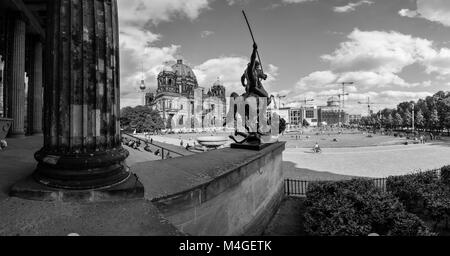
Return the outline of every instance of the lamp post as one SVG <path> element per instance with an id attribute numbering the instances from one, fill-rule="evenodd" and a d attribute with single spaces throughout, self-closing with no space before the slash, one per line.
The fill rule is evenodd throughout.
<path id="1" fill-rule="evenodd" d="M 415 128 L 415 112 L 414 114 L 415 110 L 415 105 L 416 104 L 412 103 L 412 131 L 414 134 Z"/>
<path id="2" fill-rule="evenodd" d="M 341 112 L 343 112 L 345 108 L 345 96 L 347 96 L 350 94 L 345 91 L 345 86 L 348 85 L 352 85 L 355 83 L 353 82 L 344 82 L 340 83 L 342 86 L 342 94 L 339 95 L 339 97 L 342 96 L 342 107 L 340 101 L 339 118 L 338 123 L 339 127 L 341 123 Z M 346 120 L 342 120 L 342 124 L 344 124 L 344 121 Z M 345 115 L 344 113 L 344 118 L 342 119 L 345 119 Z"/>

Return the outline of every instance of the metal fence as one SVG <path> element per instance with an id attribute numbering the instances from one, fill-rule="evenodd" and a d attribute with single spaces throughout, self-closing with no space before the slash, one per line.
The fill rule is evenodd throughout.
<path id="1" fill-rule="evenodd" d="M 306 196 L 306 194 L 309 184 L 313 183 L 318 181 L 308 181 L 302 180 L 286 179 L 284 185 L 284 187 L 285 195 L 290 196 L 298 196 L 302 197 Z M 386 184 L 387 178 L 374 178 L 376 179 L 372 179 L 374 183 L 375 187 L 376 187 L 385 192 L 386 190 Z"/>

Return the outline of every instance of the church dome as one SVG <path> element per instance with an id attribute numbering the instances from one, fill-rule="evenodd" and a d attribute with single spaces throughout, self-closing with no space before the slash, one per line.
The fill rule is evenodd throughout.
<path id="1" fill-rule="evenodd" d="M 177 60 L 177 63 L 171 67 L 177 76 L 186 77 L 190 77 L 195 79 L 196 81 L 196 77 L 192 69 L 188 66 L 184 64 L 182 60 Z"/>
<path id="2" fill-rule="evenodd" d="M 174 72 L 174 69 L 166 62 L 163 66 L 161 72 L 161 73 L 165 72 L 166 73 L 170 72 Z"/>
<path id="3" fill-rule="evenodd" d="M 222 86 L 222 84 L 220 80 L 220 78 L 218 78 L 213 84 L 213 86 L 218 87 L 218 86 Z"/>

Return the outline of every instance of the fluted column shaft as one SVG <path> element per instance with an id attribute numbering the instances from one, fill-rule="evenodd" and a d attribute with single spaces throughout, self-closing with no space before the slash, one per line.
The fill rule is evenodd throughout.
<path id="1" fill-rule="evenodd" d="M 34 176 L 39 182 L 56 187 L 74 189 L 91 189 L 114 185 L 128 179 L 129 173 L 125 160 L 129 153 L 121 147 L 119 118 L 120 108 L 118 21 L 116 0 L 48 0 L 49 15 L 46 48 L 46 69 L 44 93 L 44 146 L 35 156 L 39 164 Z"/>
<path id="2" fill-rule="evenodd" d="M 30 54 L 30 68 L 29 72 L 28 93 L 28 108 L 30 108 L 27 124 L 31 127 L 27 130 L 32 134 L 43 134 L 42 125 L 43 101 L 43 59 L 43 46 L 40 38 L 36 37 L 32 40 Z"/>
<path id="3" fill-rule="evenodd" d="M 13 41 L 11 49 L 12 53 L 10 67 L 8 70 L 11 72 L 11 78 L 9 92 L 10 95 L 9 100 L 9 108 L 8 106 L 9 115 L 13 120 L 10 132 L 10 137 L 22 137 L 25 135 L 24 128 L 25 106 L 25 49 L 26 27 L 25 20 L 18 15 L 19 17 L 14 19 L 12 26 L 11 40 Z"/>

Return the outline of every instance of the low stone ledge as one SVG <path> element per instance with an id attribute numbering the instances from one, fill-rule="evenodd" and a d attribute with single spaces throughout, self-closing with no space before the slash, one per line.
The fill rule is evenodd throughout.
<path id="1" fill-rule="evenodd" d="M 131 169 L 140 176 L 146 190 L 146 198 L 151 200 L 164 215 L 168 219 L 181 231 L 193 235 L 230 235 L 257 234 L 261 232 L 277 209 L 283 194 L 282 161 L 282 153 L 285 148 L 285 142 L 279 142 L 271 145 L 260 151 L 255 151 L 229 148 L 186 157 L 138 164 Z"/>

